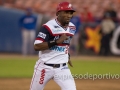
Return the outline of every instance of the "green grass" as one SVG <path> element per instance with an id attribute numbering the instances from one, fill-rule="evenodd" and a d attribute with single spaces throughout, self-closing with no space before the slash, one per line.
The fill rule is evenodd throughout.
<path id="1" fill-rule="evenodd" d="M 35 63 L 36 63 L 37 58 L 33 57 L 35 58 L 28 57 L 30 58 L 26 57 L 21 57 L 23 58 L 16 57 L 10 58 L 12 59 L 5 57 L 7 58 L 0 58 L 0 77 L 3 78 L 18 77 L 32 77 L 33 72 Z M 115 74 L 120 74 L 120 62 L 116 61 L 112 61 L 98 60 L 91 61 L 81 60 L 72 60 L 74 67 L 72 68 L 70 67 L 72 73 L 75 74 L 87 74 L 85 73 L 92 74 L 104 74 L 108 73 Z"/>
<path id="2" fill-rule="evenodd" d="M 18 59 L 20 58 L 15 58 L 9 59 L 10 58 L 7 59 L 3 60 L 5 59 L 0 60 L 0 77 L 31 77 L 33 72 L 35 62 L 37 62 L 33 59 L 32 61 L 29 57 L 29 59 L 27 58 L 28 59 L 24 58 L 21 59 L 22 58 Z"/>
<path id="3" fill-rule="evenodd" d="M 100 61 L 96 61 L 98 60 L 94 61 L 88 61 L 84 60 L 86 61 L 83 60 L 81 61 L 75 61 L 73 62 L 74 66 L 74 68 L 70 68 L 73 74 L 83 74 L 87 73 L 92 74 L 104 74 L 108 73 L 115 74 L 120 74 L 120 62 L 112 61 L 113 62 L 109 61 L 103 61 L 105 60 Z"/>

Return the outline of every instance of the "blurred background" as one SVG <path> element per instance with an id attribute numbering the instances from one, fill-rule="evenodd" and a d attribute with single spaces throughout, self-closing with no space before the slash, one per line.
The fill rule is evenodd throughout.
<path id="1" fill-rule="evenodd" d="M 71 57 L 74 67 L 75 68 L 70 67 L 72 74 L 86 74 L 86 73 L 99 75 L 104 74 L 110 74 L 110 79 L 103 78 L 94 80 L 89 79 L 85 79 L 76 80 L 77 90 L 120 90 L 120 84 L 119 86 L 120 80 L 120 39 L 120 0 L 65 0 L 73 4 L 73 6 L 76 12 L 71 20 L 76 26 L 76 31 L 75 35 L 72 40 L 69 50 L 72 57 Z M 33 46 L 34 40 L 40 29 L 42 25 L 51 19 L 56 18 L 56 10 L 57 4 L 64 0 L 0 0 L 0 90 L 28 90 L 29 88 L 35 64 L 38 59 L 38 52 L 34 51 Z M 45 90 L 60 90 L 60 88 L 55 82 L 51 81 L 51 82 L 47 84 Z M 118 76 L 117 78 L 114 76 Z"/>
<path id="2" fill-rule="evenodd" d="M 73 17 L 71 21 L 76 25 L 77 29 L 77 31 L 73 40 L 71 43 L 70 50 L 71 55 L 91 55 L 108 56 L 112 55 L 116 56 L 120 56 L 120 0 L 66 0 L 73 4 L 74 9 L 75 7 L 76 12 Z M 31 43 L 24 40 L 23 33 L 23 31 L 20 26 L 20 18 L 28 11 L 32 12 L 37 18 L 34 29 L 35 29 L 35 36 L 39 32 L 41 25 L 47 22 L 47 21 L 56 17 L 56 8 L 58 3 L 63 1 L 65 0 L 0 0 L 0 53 L 16 53 L 26 55 L 32 54 L 36 54 L 36 52 L 28 53 L 31 51 L 27 51 L 32 47 L 27 48 L 22 44 L 26 42 L 26 44 Z M 23 48 L 27 50 L 23 52 Z M 29 35 L 28 35 L 28 37 L 33 37 Z"/>

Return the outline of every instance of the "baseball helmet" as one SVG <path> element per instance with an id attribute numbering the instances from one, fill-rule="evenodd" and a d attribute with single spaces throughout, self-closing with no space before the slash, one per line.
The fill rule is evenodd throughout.
<path id="1" fill-rule="evenodd" d="M 74 8 L 73 8 L 72 4 L 71 4 L 68 2 L 61 2 L 63 3 L 59 3 L 57 7 L 57 11 L 56 12 L 69 10 L 75 12 Z"/>

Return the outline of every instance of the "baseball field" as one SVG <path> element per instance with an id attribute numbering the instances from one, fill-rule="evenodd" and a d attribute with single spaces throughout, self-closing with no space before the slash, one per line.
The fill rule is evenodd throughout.
<path id="1" fill-rule="evenodd" d="M 71 71 L 76 83 L 77 89 L 78 90 L 120 90 L 120 57 L 108 57 L 90 56 L 80 56 L 76 57 L 71 57 L 72 62 L 74 67 L 72 69 L 70 66 Z M 15 55 L 4 54 L 0 54 L 0 90 L 29 90 L 29 88 L 33 72 L 33 70 L 35 63 L 38 59 L 38 56 L 25 56 L 14 54 Z M 52 79 L 46 86 L 44 90 L 60 90 L 60 88 Z M 63 78 L 66 79 L 67 77 Z"/>

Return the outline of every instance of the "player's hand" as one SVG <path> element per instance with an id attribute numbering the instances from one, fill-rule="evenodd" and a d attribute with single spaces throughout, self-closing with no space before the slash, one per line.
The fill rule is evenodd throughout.
<path id="1" fill-rule="evenodd" d="M 58 45 L 59 44 L 63 43 L 63 41 L 67 39 L 68 39 L 68 37 L 65 33 L 63 34 L 62 34 L 60 38 L 56 41 Z"/>

